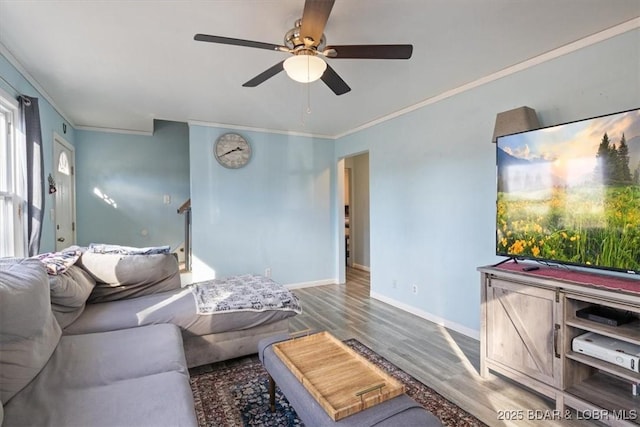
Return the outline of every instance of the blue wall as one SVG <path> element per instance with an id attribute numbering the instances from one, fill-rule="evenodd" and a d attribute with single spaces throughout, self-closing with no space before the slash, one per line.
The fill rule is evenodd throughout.
<path id="1" fill-rule="evenodd" d="M 495 146 L 491 141 L 496 113 L 525 105 L 536 110 L 543 126 L 634 108 L 640 105 L 640 31 L 636 30 L 473 89 L 340 139 L 336 144 L 336 159 L 367 150 L 370 154 L 371 270 L 372 292 L 376 297 L 432 319 L 471 335 L 476 335 L 479 330 L 480 302 L 479 276 L 475 267 L 499 261 L 494 255 L 495 191 Z M 413 284 L 418 284 L 418 294 L 414 295 L 410 289 Z"/>
<path id="2" fill-rule="evenodd" d="M 170 245 L 174 250 L 184 239 L 184 217 L 177 214 L 178 207 L 189 198 L 189 162 L 188 127 L 186 123 L 155 121 L 155 129 L 152 136 L 78 130 L 76 148 L 76 184 L 77 200 L 78 244 L 85 245 L 92 243 L 109 243 L 134 246 Z M 115 202 L 116 207 L 97 196 L 95 188 Z M 170 204 L 164 204 L 164 195 L 170 195 Z"/>
<path id="3" fill-rule="evenodd" d="M 55 109 L 22 75 L 4 56 L 0 53 L 0 76 L 10 84 L 0 79 L 0 86 L 4 91 L 17 97 L 20 94 L 38 98 L 38 103 L 40 112 L 42 139 L 43 145 L 44 173 L 45 179 L 53 170 L 53 133 L 57 133 L 69 143 L 75 146 L 75 131 Z M 54 196 L 47 194 L 45 187 L 44 202 L 44 217 L 40 252 L 55 251 L 55 234 L 51 211 L 55 205 Z M 63 124 L 67 124 L 67 132 L 63 133 Z"/>
<path id="4" fill-rule="evenodd" d="M 335 207 L 334 203 L 335 187 L 334 144 L 332 140 L 250 131 L 232 131 L 242 134 L 252 145 L 253 156 L 249 164 L 243 168 L 235 170 L 227 169 L 218 164 L 213 155 L 213 143 L 221 134 L 233 130 L 190 125 L 190 159 L 193 223 L 194 280 L 248 273 L 264 274 L 266 268 L 271 268 L 274 279 L 284 284 L 297 284 L 335 279 Z"/>

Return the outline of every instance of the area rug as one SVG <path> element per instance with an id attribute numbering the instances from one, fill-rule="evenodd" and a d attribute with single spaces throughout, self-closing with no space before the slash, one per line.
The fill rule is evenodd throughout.
<path id="1" fill-rule="evenodd" d="M 276 388 L 276 411 L 272 414 L 269 409 L 268 376 L 256 355 L 210 365 L 191 370 L 191 387 L 193 391 L 198 422 L 200 427 L 284 426 L 291 427 L 304 425 L 298 418 L 295 412 L 278 388 Z M 445 426 L 459 427 L 470 426 L 485 426 L 485 424 L 466 412 L 356 340 L 352 339 L 344 342 L 349 346 L 400 381 L 406 386 L 407 394 L 440 419 Z"/>

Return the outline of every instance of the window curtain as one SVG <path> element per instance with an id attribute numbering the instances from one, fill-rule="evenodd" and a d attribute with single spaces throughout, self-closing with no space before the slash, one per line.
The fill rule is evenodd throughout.
<path id="1" fill-rule="evenodd" d="M 38 99 L 22 95 L 18 98 L 20 103 L 21 129 L 24 135 L 26 158 L 26 192 L 25 196 L 27 208 L 26 217 L 26 236 L 28 244 L 28 255 L 32 256 L 39 253 L 42 230 L 42 224 L 44 216 L 44 162 L 42 154 L 42 141 Z"/>

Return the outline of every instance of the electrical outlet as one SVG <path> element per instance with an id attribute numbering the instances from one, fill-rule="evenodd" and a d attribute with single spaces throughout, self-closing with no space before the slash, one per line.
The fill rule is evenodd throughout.
<path id="1" fill-rule="evenodd" d="M 417 294 L 418 292 L 418 288 L 417 284 L 413 284 L 412 286 L 412 290 L 414 294 Z"/>
<path id="2" fill-rule="evenodd" d="M 397 289 L 397 280 L 394 279 L 392 282 L 392 287 L 393 289 Z"/>
<path id="3" fill-rule="evenodd" d="M 271 268 L 269 267 L 268 266 L 265 270 L 265 276 L 267 277 L 271 277 Z"/>

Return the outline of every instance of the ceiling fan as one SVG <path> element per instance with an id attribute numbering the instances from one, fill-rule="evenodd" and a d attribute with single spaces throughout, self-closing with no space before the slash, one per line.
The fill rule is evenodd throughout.
<path id="1" fill-rule="evenodd" d="M 243 84 L 244 87 L 255 87 L 284 70 L 293 79 L 300 82 L 307 83 L 320 79 L 337 95 L 341 95 L 351 90 L 344 80 L 321 57 L 337 59 L 410 59 L 414 47 L 410 44 L 393 45 L 389 44 L 361 45 L 326 45 L 326 39 L 323 32 L 335 0 L 306 0 L 304 7 L 302 18 L 296 21 L 295 26 L 285 34 L 284 40 L 285 44 L 281 45 L 205 34 L 195 34 L 194 40 L 199 41 L 257 48 L 289 53 L 294 55 L 278 63 Z"/>

